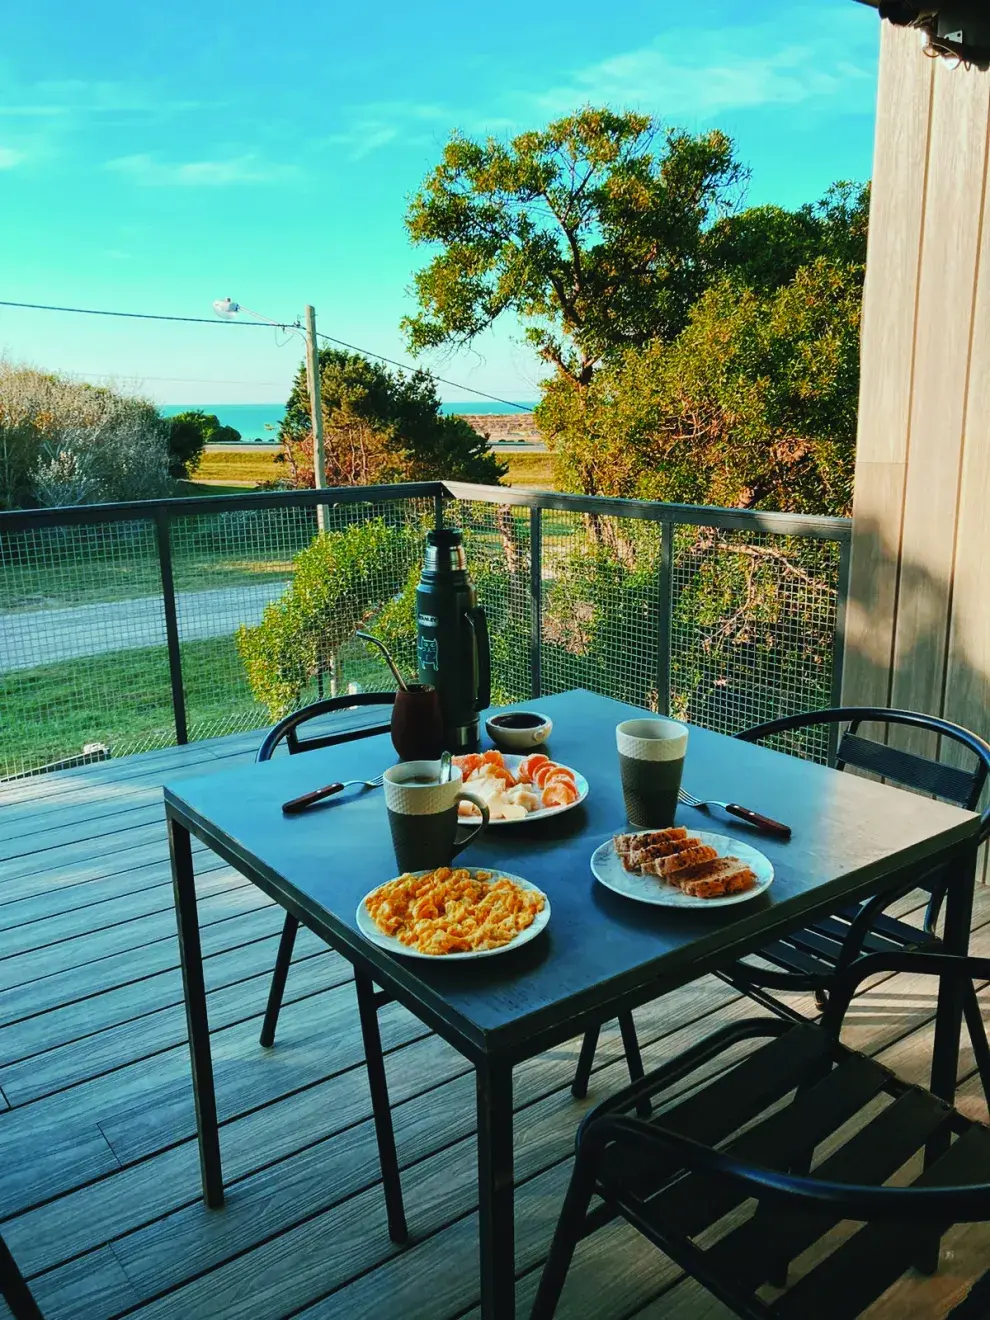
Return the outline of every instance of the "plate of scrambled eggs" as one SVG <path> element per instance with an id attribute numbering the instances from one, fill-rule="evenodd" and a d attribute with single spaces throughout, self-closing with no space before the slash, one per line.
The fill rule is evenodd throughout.
<path id="1" fill-rule="evenodd" d="M 487 869 L 444 867 L 404 874 L 375 889 L 360 902 L 356 916 L 359 931 L 373 944 L 402 956 L 421 958 L 474 959 L 504 953 L 534 939 L 550 921 L 550 901 L 542 891 L 520 877 Z"/>

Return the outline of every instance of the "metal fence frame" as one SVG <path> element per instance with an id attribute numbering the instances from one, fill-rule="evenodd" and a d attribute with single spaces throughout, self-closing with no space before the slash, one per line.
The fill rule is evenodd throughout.
<path id="1" fill-rule="evenodd" d="M 432 482 L 181 498 L 0 512 L 0 536 L 35 529 L 103 524 L 144 519 L 154 523 L 163 597 L 171 695 L 177 744 L 189 742 L 172 562 L 171 525 L 175 518 L 245 510 L 382 503 L 420 498 L 433 498 L 436 526 L 443 526 L 445 502 L 451 499 L 530 509 L 530 584 L 531 598 L 530 685 L 533 698 L 542 695 L 541 652 L 543 592 L 542 563 L 542 521 L 545 510 L 649 521 L 662 526 L 659 588 L 661 607 L 657 684 L 661 711 L 669 710 L 673 537 L 677 525 L 782 535 L 835 543 L 839 546 L 838 586 L 832 676 L 832 705 L 840 702 L 852 523 L 844 518 L 615 499 L 456 482 Z"/>

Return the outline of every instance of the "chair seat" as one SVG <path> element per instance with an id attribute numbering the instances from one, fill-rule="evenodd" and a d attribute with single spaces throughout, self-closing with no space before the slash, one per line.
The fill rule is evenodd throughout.
<path id="1" fill-rule="evenodd" d="M 660 1127 L 779 1173 L 804 1169 L 824 1181 L 879 1187 L 916 1156 L 915 1185 L 959 1185 L 990 1181 L 990 1131 L 967 1120 L 926 1091 L 903 1084 L 877 1062 L 833 1044 L 817 1027 L 797 1026 L 755 1050 L 741 1062 L 650 1120 Z M 672 1155 L 645 1156 L 642 1145 L 617 1142 L 600 1161 L 596 1189 L 611 1210 L 621 1212 L 691 1273 L 744 1313 L 789 1320 L 837 1320 L 855 1316 L 916 1263 L 931 1242 L 931 1226 L 872 1223 L 861 1226 L 827 1252 L 823 1244 L 842 1218 L 823 1211 L 784 1212 L 753 1201 L 738 1184 L 712 1174 L 686 1171 Z M 819 1243 L 823 1254 L 797 1282 L 779 1296 L 754 1297 L 793 1260 Z M 944 1142 L 945 1151 L 922 1173 L 921 1154 L 930 1142 Z"/>
<path id="2" fill-rule="evenodd" d="M 850 907 L 808 927 L 789 934 L 760 949 L 756 955 L 780 971 L 821 980 L 823 988 L 827 987 L 839 963 L 843 946 L 859 909 Z M 882 914 L 875 918 L 871 929 L 862 939 L 863 954 L 931 950 L 941 947 L 938 938 L 920 927 Z M 758 967 L 745 961 L 736 965 L 745 970 L 747 980 L 759 984 Z M 726 979 L 732 979 L 730 971 Z"/>

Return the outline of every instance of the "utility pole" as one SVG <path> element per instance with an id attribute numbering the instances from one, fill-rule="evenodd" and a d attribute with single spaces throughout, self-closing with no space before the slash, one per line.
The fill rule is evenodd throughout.
<path id="1" fill-rule="evenodd" d="M 326 472 L 318 346 L 316 332 L 315 309 L 308 304 L 305 308 L 306 357 L 307 376 L 313 443 L 314 476 L 316 489 L 326 489 Z M 321 532 L 327 530 L 327 506 L 320 503 L 317 507 L 318 528 Z"/>

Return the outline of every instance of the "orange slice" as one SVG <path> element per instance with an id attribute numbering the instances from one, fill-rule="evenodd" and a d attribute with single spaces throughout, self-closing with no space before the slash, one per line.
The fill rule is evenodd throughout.
<path id="1" fill-rule="evenodd" d="M 565 806 L 570 805 L 577 801 L 579 794 L 575 785 L 559 778 L 545 787 L 542 794 L 542 800 L 544 807 Z"/>

